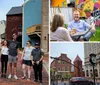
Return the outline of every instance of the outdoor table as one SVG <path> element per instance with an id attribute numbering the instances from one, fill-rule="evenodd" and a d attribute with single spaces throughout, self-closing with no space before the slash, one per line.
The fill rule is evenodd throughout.
<path id="1" fill-rule="evenodd" d="M 74 40 L 78 41 L 80 41 L 78 40 L 82 37 L 80 36 L 84 36 L 88 31 L 84 31 L 82 32 L 78 32 L 74 34 L 71 34 L 72 39 L 73 38 L 77 38 Z"/>

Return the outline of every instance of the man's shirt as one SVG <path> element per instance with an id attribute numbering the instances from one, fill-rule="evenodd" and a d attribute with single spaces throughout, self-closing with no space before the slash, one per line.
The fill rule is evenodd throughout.
<path id="1" fill-rule="evenodd" d="M 69 22 L 68 25 L 68 29 L 69 31 L 73 29 L 74 27 L 76 30 L 76 32 L 82 32 L 87 30 L 85 29 L 89 29 L 91 26 L 83 20 L 80 20 L 76 22 L 74 19 L 73 21 Z"/>

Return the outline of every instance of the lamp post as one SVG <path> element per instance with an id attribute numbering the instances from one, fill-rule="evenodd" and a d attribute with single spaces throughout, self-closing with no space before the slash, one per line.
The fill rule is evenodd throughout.
<path id="1" fill-rule="evenodd" d="M 88 56 L 90 56 L 90 63 L 92 64 L 93 68 L 93 73 L 94 85 L 95 85 L 95 71 L 94 67 L 96 63 L 96 54 L 92 53 Z"/>

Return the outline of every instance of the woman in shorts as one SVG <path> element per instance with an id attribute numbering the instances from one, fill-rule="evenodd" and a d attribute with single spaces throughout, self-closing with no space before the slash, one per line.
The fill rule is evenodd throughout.
<path id="1" fill-rule="evenodd" d="M 31 52 L 33 48 L 31 44 L 31 41 L 27 41 L 26 46 L 24 49 L 22 57 L 23 61 L 22 62 L 22 66 L 24 77 L 23 75 L 22 79 L 26 79 L 26 77 L 28 81 L 30 80 L 31 70 L 32 63 L 30 58 L 31 54 Z M 26 76 L 26 66 L 28 69 L 28 76 L 27 78 Z"/>

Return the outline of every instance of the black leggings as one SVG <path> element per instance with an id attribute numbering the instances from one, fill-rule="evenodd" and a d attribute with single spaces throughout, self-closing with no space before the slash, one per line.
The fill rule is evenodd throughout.
<path id="1" fill-rule="evenodd" d="M 7 71 L 7 67 L 8 59 L 8 55 L 3 55 L 2 53 L 1 58 L 1 71 L 2 73 L 6 73 Z"/>

